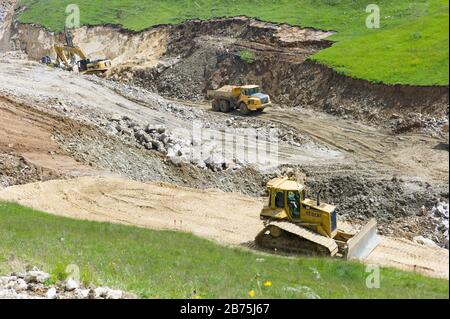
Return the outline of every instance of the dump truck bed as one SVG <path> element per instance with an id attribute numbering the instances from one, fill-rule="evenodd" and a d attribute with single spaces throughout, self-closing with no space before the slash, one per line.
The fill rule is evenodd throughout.
<path id="1" fill-rule="evenodd" d="M 239 88 L 238 86 L 228 85 L 226 85 L 216 90 L 208 90 L 207 93 L 207 97 L 210 98 L 215 99 L 220 98 L 224 98 L 228 99 L 233 97 L 233 90 Z"/>

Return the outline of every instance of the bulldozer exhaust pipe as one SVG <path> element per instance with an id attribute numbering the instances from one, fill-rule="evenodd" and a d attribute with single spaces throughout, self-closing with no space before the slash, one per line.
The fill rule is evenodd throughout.
<path id="1" fill-rule="evenodd" d="M 322 190 L 322 188 L 318 191 L 317 196 L 317 204 L 316 202 L 317 206 L 320 206 L 320 197 Z"/>

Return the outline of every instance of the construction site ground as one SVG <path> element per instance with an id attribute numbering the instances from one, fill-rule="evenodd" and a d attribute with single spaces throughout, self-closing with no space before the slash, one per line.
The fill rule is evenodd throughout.
<path id="1" fill-rule="evenodd" d="M 74 41 L 91 59 L 108 57 L 114 65 L 104 78 L 86 76 L 39 64 L 40 57 L 53 54 L 53 44 L 64 42 L 64 35 L 52 32 L 33 24 L 21 24 L 15 19 L 14 0 L 0 3 L 0 200 L 14 202 L 53 214 L 74 218 L 125 224 L 154 229 L 166 229 L 189 232 L 224 245 L 255 249 L 254 238 L 263 226 L 258 215 L 267 195 L 266 182 L 275 177 L 293 175 L 307 184 L 307 196 L 314 198 L 321 189 L 323 201 L 336 205 L 341 226 L 359 228 L 371 218 L 377 218 L 381 243 L 364 262 L 449 279 L 448 226 L 449 179 L 448 124 L 448 86 L 390 86 L 346 77 L 307 59 L 315 53 L 333 45 L 327 39 L 333 32 L 268 23 L 245 17 L 194 20 L 176 25 L 162 25 L 139 32 L 131 32 L 112 25 L 84 27 L 73 30 Z M 275 100 L 274 106 L 259 114 L 243 116 L 237 111 L 226 114 L 214 112 L 205 97 L 206 90 L 224 85 L 256 83 Z M 264 135 L 264 146 L 272 151 L 268 154 L 260 152 L 259 143 L 245 144 L 246 157 L 229 153 L 218 155 L 218 146 L 230 146 L 249 129 Z M 206 142 L 209 158 L 194 158 L 196 142 L 189 134 L 195 134 L 195 124 L 201 124 L 202 133 L 216 136 Z M 275 129 L 278 137 L 273 140 L 267 132 Z M 249 62 L 242 58 L 243 52 L 254 58 Z"/>
<path id="2" fill-rule="evenodd" d="M 185 231 L 228 245 L 248 246 L 262 226 L 258 214 L 263 203 L 264 187 L 269 178 L 293 171 L 306 179 L 312 197 L 321 186 L 326 186 L 325 200 L 338 205 L 342 221 L 357 225 L 374 216 L 380 223 L 381 243 L 365 262 L 420 272 L 432 276 L 448 278 L 448 250 L 440 247 L 431 247 L 410 241 L 416 235 L 431 237 L 443 247 L 446 241 L 439 221 L 430 215 L 429 210 L 448 195 L 448 150 L 440 146 L 446 143 L 442 136 L 417 131 L 395 135 L 387 130 L 311 110 L 283 108 L 281 104 L 258 116 L 243 117 L 238 114 L 212 113 L 207 103 L 164 99 L 159 95 L 134 86 L 49 68 L 29 60 L 25 55 L 8 53 L 0 61 L 0 123 L 2 127 L 0 134 L 0 181 L 4 189 L 0 190 L 0 199 L 19 203 L 52 213 L 77 218 L 114 222 L 159 229 L 173 229 Z M 274 126 L 283 131 L 292 131 L 278 149 L 281 167 L 262 168 L 243 165 L 235 168 L 216 171 L 186 163 L 175 163 L 162 153 L 144 148 L 131 138 L 112 129 L 118 118 L 125 117 L 141 125 L 152 124 L 163 125 L 169 131 L 182 127 L 189 128 L 194 118 L 215 127 L 221 125 L 256 128 Z"/>

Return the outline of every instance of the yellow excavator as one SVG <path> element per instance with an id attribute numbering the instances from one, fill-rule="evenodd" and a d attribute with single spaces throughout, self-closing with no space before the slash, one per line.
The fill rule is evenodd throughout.
<path id="1" fill-rule="evenodd" d="M 264 228 L 255 239 L 255 244 L 260 248 L 305 255 L 328 256 L 364 260 L 380 242 L 376 231 L 377 223 L 375 219 L 370 220 L 359 232 L 344 231 L 338 227 L 337 215 L 334 206 L 320 201 L 320 190 L 316 200 L 306 198 L 305 186 L 294 179 L 289 177 L 281 177 L 268 181 L 269 201 L 260 213 L 260 217 L 264 222 Z"/>
<path id="2" fill-rule="evenodd" d="M 60 67 L 68 71 L 73 71 L 76 65 L 80 74 L 91 74 L 102 75 L 110 69 L 112 64 L 110 60 L 106 59 L 90 60 L 82 50 L 80 47 L 74 45 L 72 35 L 66 29 L 65 32 L 66 46 L 57 44 L 53 46 L 56 54 L 56 59 L 53 63 L 49 56 L 46 56 L 41 59 L 41 62 L 53 67 Z"/>

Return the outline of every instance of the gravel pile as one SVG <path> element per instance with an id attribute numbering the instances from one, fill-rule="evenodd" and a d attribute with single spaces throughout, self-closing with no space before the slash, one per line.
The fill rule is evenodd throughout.
<path id="1" fill-rule="evenodd" d="M 36 268 L 30 270 L 25 272 L 14 272 L 7 276 L 0 276 L 0 299 L 127 299 L 136 298 L 135 295 L 118 290 L 112 289 L 108 287 L 85 287 L 72 279 L 64 281 L 60 281 L 55 284 L 51 284 L 51 276 L 47 273 L 43 272 Z"/>
<path id="2" fill-rule="evenodd" d="M 443 233 L 445 238 L 444 247 L 448 249 L 449 247 L 449 206 L 448 202 L 442 202 L 440 201 L 436 203 L 436 205 L 431 209 L 430 213 L 431 217 L 437 222 L 436 231 L 436 232 L 441 233 Z"/>
<path id="3" fill-rule="evenodd" d="M 50 172 L 45 172 L 41 169 L 28 162 L 24 157 L 13 154 L 4 154 L 0 153 L 0 187 L 6 187 L 16 185 L 29 183 L 38 181 L 42 181 L 58 177 L 56 174 L 50 175 Z"/>

